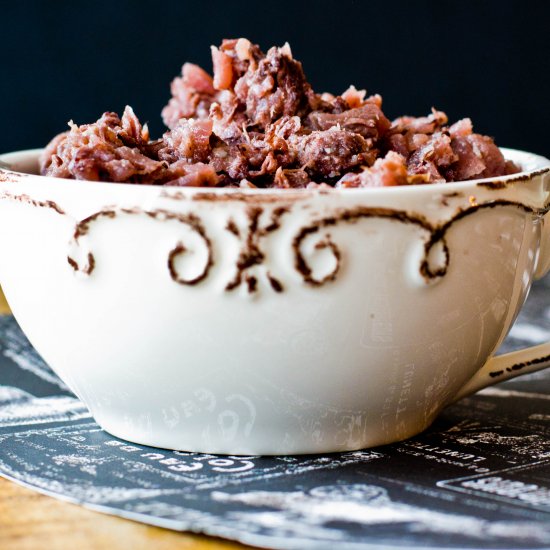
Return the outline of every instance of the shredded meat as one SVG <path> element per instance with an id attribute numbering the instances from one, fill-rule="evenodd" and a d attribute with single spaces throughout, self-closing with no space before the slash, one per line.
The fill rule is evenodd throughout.
<path id="1" fill-rule="evenodd" d="M 520 170 L 514 164 L 505 160 L 501 152 L 490 137 L 474 134 L 470 118 L 463 119 L 449 126 L 447 117 L 444 112 L 433 110 L 429 116 L 416 118 L 405 116 L 394 120 L 383 140 L 382 150 L 397 152 L 406 159 L 408 174 L 423 175 L 428 183 L 451 181 L 458 181 L 502 175 Z"/>
<path id="2" fill-rule="evenodd" d="M 454 181 L 495 176 L 517 172 L 519 167 L 506 160 L 491 138 L 474 133 L 471 121 L 465 118 L 449 126 L 446 114 L 436 110 L 424 117 L 402 116 L 390 122 L 383 113 L 381 95 L 367 96 L 365 91 L 351 86 L 339 96 L 315 93 L 307 81 L 301 63 L 295 60 L 288 44 L 272 48 L 266 53 L 245 38 L 224 40 L 219 47 L 212 46 L 213 77 L 195 64 L 184 63 L 181 75 L 171 83 L 172 97 L 162 111 L 162 118 L 169 129 L 159 140 L 151 141 L 147 127 L 142 125 L 130 107 L 126 107 L 122 117 L 108 111 L 95 123 L 78 126 L 70 122 L 70 130 L 55 137 L 45 148 L 40 160 L 41 174 L 64 178 L 180 186 L 229 186 L 243 188 L 371 187 Z"/>
<path id="3" fill-rule="evenodd" d="M 176 77 L 171 84 L 172 97 L 167 105 L 162 111 L 162 117 L 164 122 L 168 128 L 174 128 L 180 119 L 193 117 L 202 118 L 208 118 L 209 110 L 215 99 L 216 91 L 213 85 L 213 80 L 211 76 L 198 66 L 190 63 L 185 63 L 182 68 L 182 77 Z"/>
<path id="4" fill-rule="evenodd" d="M 215 186 L 219 183 L 220 179 L 216 173 L 212 166 L 199 162 L 189 164 L 186 160 L 179 160 L 171 164 L 165 175 L 165 185 L 184 186 Z"/>
<path id="5" fill-rule="evenodd" d="M 338 188 L 363 187 L 374 187 L 403 185 L 409 183 L 415 183 L 414 176 L 409 176 L 407 172 L 407 167 L 404 157 L 390 150 L 384 158 L 377 159 L 372 167 L 363 168 L 361 172 L 357 173 L 349 173 L 343 176 L 335 185 Z"/>
<path id="6" fill-rule="evenodd" d="M 296 135 L 291 137 L 291 144 L 296 152 L 299 165 L 309 173 L 314 178 L 334 178 L 353 168 L 363 165 L 368 165 L 374 162 L 375 154 L 369 150 L 369 143 L 360 134 L 342 130 L 333 127 L 324 131 L 314 131 L 305 135 Z"/>
<path id="7" fill-rule="evenodd" d="M 316 111 L 311 112 L 307 118 L 308 126 L 313 130 L 327 130 L 336 127 L 338 127 L 351 133 L 358 134 L 370 140 L 371 146 L 375 144 L 379 138 L 387 132 L 391 125 L 390 121 L 383 114 L 379 106 L 374 103 L 366 102 L 358 107 L 348 109 L 340 113 L 327 113 Z"/>
<path id="8" fill-rule="evenodd" d="M 147 155 L 148 147 L 148 131 L 144 129 L 130 107 L 126 107 L 121 120 L 115 113 L 107 112 L 94 124 L 78 126 L 70 122 L 70 130 L 57 136 L 46 148 L 40 160 L 42 174 L 65 178 L 100 181 L 147 183 L 161 183 L 167 167 L 166 163 L 154 159 Z"/>
<path id="9" fill-rule="evenodd" d="M 211 152 L 210 139 L 213 125 L 211 120 L 200 120 L 188 119 L 182 118 L 174 128 L 163 136 L 162 145 L 158 150 L 158 158 L 170 163 L 184 159 L 190 162 L 207 162 Z"/>

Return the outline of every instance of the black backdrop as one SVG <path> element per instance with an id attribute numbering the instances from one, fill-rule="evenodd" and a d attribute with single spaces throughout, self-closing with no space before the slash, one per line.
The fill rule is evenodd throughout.
<path id="1" fill-rule="evenodd" d="M 142 120 L 148 121 L 154 137 L 164 132 L 159 112 L 169 97 L 169 83 L 186 59 L 210 69 L 209 44 L 218 44 L 223 37 L 245 36 L 265 47 L 290 41 L 295 57 L 302 61 L 307 75 L 317 91 L 341 92 L 351 83 L 383 95 L 385 113 L 392 118 L 401 114 L 425 115 L 433 105 L 447 112 L 451 119 L 471 116 L 477 131 L 494 136 L 500 145 L 530 150 L 550 157 L 550 30 L 550 1 L 519 0 L 446 2 L 442 1 L 303 1 L 210 2 L 142 1 L 32 1 L 0 2 L 0 152 L 42 146 L 55 134 L 65 129 L 69 118 L 80 124 L 96 120 L 105 109 L 120 112 L 128 102 Z"/>

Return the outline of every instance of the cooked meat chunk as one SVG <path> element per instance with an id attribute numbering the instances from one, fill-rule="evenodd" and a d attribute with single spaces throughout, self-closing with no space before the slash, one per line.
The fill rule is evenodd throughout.
<path id="1" fill-rule="evenodd" d="M 184 118 L 180 120 L 172 130 L 164 134 L 162 142 L 162 146 L 157 152 L 159 159 L 164 160 L 170 163 L 179 160 L 184 159 L 190 162 L 207 162 L 211 153 L 210 138 L 212 131 L 213 124 L 211 120 L 197 120 Z"/>
<path id="2" fill-rule="evenodd" d="M 211 76 L 198 66 L 190 63 L 185 63 L 182 68 L 182 76 L 174 79 L 171 85 L 172 98 L 162 111 L 162 117 L 164 122 L 168 128 L 174 128 L 180 119 L 194 117 L 204 119 L 208 118 L 210 107 L 214 101 L 216 92 L 213 86 L 213 81 Z"/>
<path id="3" fill-rule="evenodd" d="M 163 182 L 167 185 L 180 186 L 192 186 L 196 187 L 209 186 L 214 186 L 218 184 L 220 180 L 212 166 L 199 162 L 193 163 L 189 163 L 184 160 L 180 160 L 171 164 L 165 175 L 167 181 Z"/>
<path id="4" fill-rule="evenodd" d="M 337 114 L 315 111 L 310 113 L 307 118 L 308 126 L 313 130 L 327 130 L 331 128 L 337 127 L 359 135 L 369 140 L 372 145 L 390 128 L 390 122 L 384 115 L 379 107 L 374 103 L 368 102 L 359 107 L 349 109 Z"/>
<path id="5" fill-rule="evenodd" d="M 334 127 L 324 131 L 314 131 L 305 135 L 292 136 L 291 143 L 296 152 L 299 165 L 315 179 L 334 178 L 353 168 L 363 165 L 371 165 L 375 157 L 369 149 L 368 141 L 360 134 L 338 129 Z"/>
<path id="6" fill-rule="evenodd" d="M 126 107 L 121 120 L 115 113 L 106 112 L 96 123 L 79 126 L 70 121 L 70 130 L 56 137 L 45 150 L 40 160 L 42 175 L 97 181 L 128 182 L 139 183 L 157 183 L 161 181 L 166 168 L 166 164 L 147 155 L 148 133 L 141 125 L 130 107 Z"/>
<path id="7" fill-rule="evenodd" d="M 394 120 L 384 139 L 383 149 L 397 152 L 406 159 L 408 172 L 412 174 L 424 175 L 428 182 L 460 181 L 477 178 L 497 176 L 518 171 L 514 164 L 506 162 L 501 152 L 490 137 L 474 134 L 470 118 L 462 119 L 450 126 L 447 125 L 448 119 L 444 112 L 433 110 L 429 116 L 417 118 L 406 116 Z"/>
<path id="8" fill-rule="evenodd" d="M 408 176 L 405 158 L 391 150 L 384 158 L 377 159 L 372 167 L 368 167 L 357 173 L 349 173 L 343 176 L 336 184 L 336 188 L 365 187 L 376 187 L 402 185 L 409 183 L 414 183 L 414 176 Z"/>

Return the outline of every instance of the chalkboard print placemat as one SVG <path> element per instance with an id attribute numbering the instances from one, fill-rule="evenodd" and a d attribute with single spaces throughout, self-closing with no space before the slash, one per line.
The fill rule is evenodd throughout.
<path id="1" fill-rule="evenodd" d="M 426 433 L 405 442 L 369 450 L 332 455 L 293 457 L 231 457 L 167 451 L 127 443 L 102 432 L 84 407 L 38 357 L 11 317 L 0 318 L 0 474 L 41 492 L 105 512 L 172 529 L 206 533 L 268 548 L 366 548 L 550 548 L 550 373 L 542 372 L 488 389 L 449 407 Z M 550 339 L 550 278 L 538 283 L 504 347 L 509 349 Z"/>

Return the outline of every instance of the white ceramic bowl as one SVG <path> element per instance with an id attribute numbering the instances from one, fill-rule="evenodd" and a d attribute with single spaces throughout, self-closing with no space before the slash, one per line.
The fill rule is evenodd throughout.
<path id="1" fill-rule="evenodd" d="M 318 191 L 286 191 L 180 188 L 72 181 L 37 176 L 37 151 L 17 152 L 0 157 L 7 169 L 0 170 L 0 282 L 15 316 L 37 351 L 90 409 L 99 424 L 114 435 L 138 443 L 180 450 L 235 454 L 292 454 L 352 450 L 401 440 L 424 430 L 446 405 L 461 396 L 502 379 L 549 365 L 550 345 L 491 359 L 516 317 L 535 275 L 542 275 L 550 266 L 550 161 L 531 154 L 508 150 L 505 155 L 521 164 L 525 173 L 491 180 L 391 188 Z"/>

